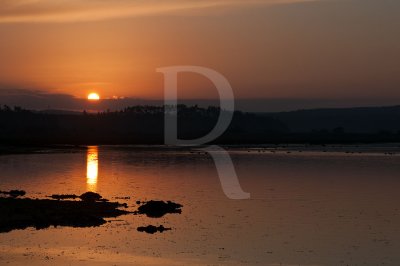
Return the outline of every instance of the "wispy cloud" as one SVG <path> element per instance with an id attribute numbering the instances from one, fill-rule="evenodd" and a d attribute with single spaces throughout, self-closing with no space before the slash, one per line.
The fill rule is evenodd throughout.
<path id="1" fill-rule="evenodd" d="M 213 8 L 234 8 L 246 6 L 288 4 L 292 3 L 316 1 L 318 0 L 219 0 L 2 0 L 0 8 L 0 23 L 42 22 L 64 22 L 93 21 L 129 17 L 175 13 L 183 13 L 201 9 Z"/>

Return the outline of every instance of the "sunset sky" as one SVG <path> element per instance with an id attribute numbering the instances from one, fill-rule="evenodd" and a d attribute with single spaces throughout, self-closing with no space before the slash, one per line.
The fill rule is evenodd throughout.
<path id="1" fill-rule="evenodd" d="M 349 105 L 400 104 L 400 1 L 394 0 L 224 0 L 2 0 L 0 7 L 0 104 L 17 103 L 26 103 L 26 99 L 44 97 L 50 102 L 42 101 L 45 109 L 53 103 L 55 108 L 70 107 L 69 101 L 85 98 L 91 92 L 98 92 L 102 98 L 123 97 L 152 100 L 163 99 L 163 77 L 155 68 L 176 65 L 197 65 L 214 69 L 222 74 L 230 81 L 237 99 L 246 100 L 253 99 L 269 101 L 282 98 L 287 106 L 288 101 L 313 102 L 313 106 L 320 107 L 329 102 L 342 103 Z M 188 74 L 181 77 L 181 97 L 187 99 L 214 99 L 217 94 L 210 81 L 199 76 Z M 292 108 L 303 107 L 297 103 Z"/>

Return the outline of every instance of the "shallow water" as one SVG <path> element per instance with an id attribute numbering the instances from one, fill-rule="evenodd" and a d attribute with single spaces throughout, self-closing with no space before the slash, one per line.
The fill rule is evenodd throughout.
<path id="1" fill-rule="evenodd" d="M 51 194 L 79 194 L 89 190 L 97 192 L 113 201 L 117 197 L 131 197 L 126 202 L 135 209 L 135 200 L 171 200 L 184 205 L 182 215 L 173 214 L 157 219 L 131 215 L 122 216 L 101 227 L 89 228 L 52 228 L 44 230 L 27 229 L 0 234 L 0 265 L 123 265 L 382 265 L 400 265 L 400 230 L 398 225 L 400 221 L 400 156 L 385 153 L 398 151 L 398 146 L 382 147 L 335 147 L 325 148 L 285 147 L 277 151 L 273 148 L 229 148 L 242 189 L 252 194 L 250 200 L 230 200 L 223 193 L 214 163 L 209 155 L 192 151 L 160 148 L 114 147 L 100 146 L 70 153 L 50 153 L 0 156 L 0 190 L 19 189 L 26 190 L 29 197 L 42 198 Z M 150 224 L 170 227 L 174 230 L 152 235 L 137 232 L 136 227 Z"/>

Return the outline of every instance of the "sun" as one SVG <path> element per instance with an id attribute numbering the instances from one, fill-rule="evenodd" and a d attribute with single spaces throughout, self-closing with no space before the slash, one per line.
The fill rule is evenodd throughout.
<path id="1" fill-rule="evenodd" d="M 99 94 L 95 93 L 90 93 L 87 98 L 87 99 L 92 101 L 96 101 L 100 100 L 100 98 Z"/>

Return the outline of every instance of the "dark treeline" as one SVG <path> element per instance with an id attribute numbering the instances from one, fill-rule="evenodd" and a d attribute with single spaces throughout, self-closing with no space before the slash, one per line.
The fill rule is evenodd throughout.
<path id="1" fill-rule="evenodd" d="M 5 106 L 0 109 L 0 144 L 9 144 L 33 145 L 42 144 L 164 144 L 164 107 L 156 106 L 133 106 L 120 111 L 109 111 L 97 113 L 52 111 L 41 112 L 25 110 L 19 107 L 12 108 Z M 257 113 L 234 112 L 232 122 L 228 129 L 215 143 L 222 144 L 305 143 L 385 142 L 400 142 L 400 107 L 385 107 L 383 108 L 363 108 L 314 110 L 280 113 L 261 114 Z M 178 105 L 178 136 L 182 139 L 191 139 L 200 137 L 208 133 L 214 126 L 218 119 L 221 109 L 215 107 L 201 108 L 197 106 Z"/>
<path id="2" fill-rule="evenodd" d="M 26 110 L 19 107 L 11 108 L 6 106 L 0 109 L 0 143 L 5 144 L 164 144 L 164 107 L 150 106 L 133 106 L 120 111 L 113 112 L 109 111 L 92 114 L 85 112 L 81 113 L 45 112 L 38 112 Z M 271 117 L 263 117 L 255 114 L 239 112 L 235 112 L 230 127 L 216 142 L 236 144 L 247 143 L 257 143 L 264 142 L 268 136 L 275 137 L 288 131 L 287 127 L 282 123 Z M 215 107 L 201 108 L 196 106 L 190 107 L 178 105 L 178 137 L 182 139 L 192 139 L 207 134 L 215 125 L 221 110 Z"/>

